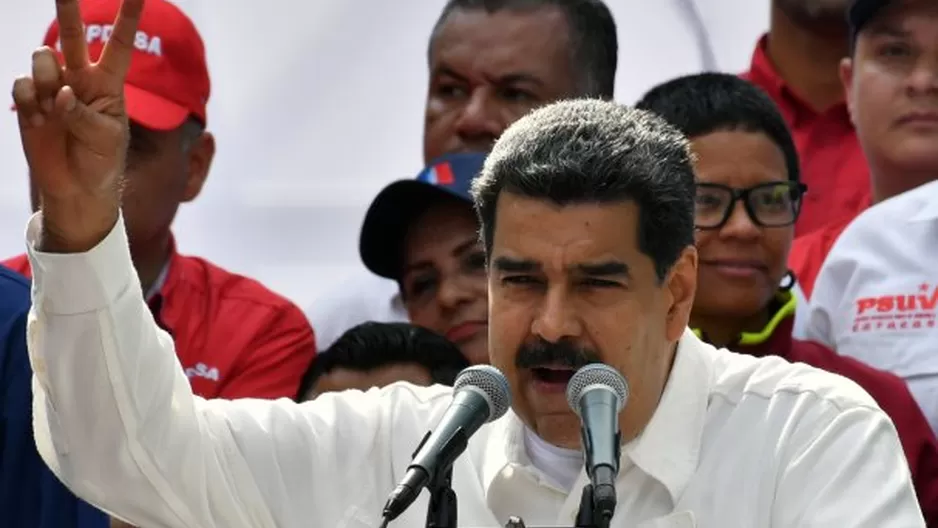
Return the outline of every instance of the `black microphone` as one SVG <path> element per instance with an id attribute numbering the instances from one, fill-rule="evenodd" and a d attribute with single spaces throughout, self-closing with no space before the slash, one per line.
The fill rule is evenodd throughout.
<path id="1" fill-rule="evenodd" d="M 569 381 L 566 392 L 568 403 L 581 420 L 581 432 L 583 448 L 586 455 L 586 471 L 592 484 L 594 511 L 608 523 L 614 514 L 617 500 L 615 484 L 619 469 L 621 438 L 618 421 L 618 415 L 625 405 L 629 391 L 626 380 L 614 369 L 604 364 L 594 363 L 579 369 Z"/>
<path id="2" fill-rule="evenodd" d="M 434 431 L 427 433 L 419 444 L 405 475 L 401 482 L 390 495 L 383 511 L 385 522 L 396 519 L 416 500 L 422 489 L 448 470 L 468 445 L 468 440 L 483 424 L 496 420 L 505 414 L 510 406 L 510 391 L 508 381 L 500 371 L 488 365 L 479 365 L 464 369 L 455 380 L 453 400 Z"/>

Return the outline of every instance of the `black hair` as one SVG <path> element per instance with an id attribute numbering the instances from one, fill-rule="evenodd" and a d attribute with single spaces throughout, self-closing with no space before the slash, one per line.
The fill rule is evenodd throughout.
<path id="1" fill-rule="evenodd" d="M 489 257 L 491 255 L 498 197 L 503 192 L 549 201 L 556 204 L 635 202 L 639 208 L 638 244 L 641 251 L 653 260 L 659 281 L 663 280 L 683 251 L 694 243 L 694 176 L 689 145 L 685 137 L 665 121 L 652 113 L 607 101 L 583 99 L 554 103 L 533 111 L 510 126 L 496 143 L 472 189 L 475 206 L 480 219 L 482 239 Z"/>
<path id="2" fill-rule="evenodd" d="M 205 131 L 205 126 L 196 116 L 190 116 L 177 128 L 180 132 L 180 146 L 183 152 L 187 152 Z M 129 122 L 130 134 L 130 147 L 134 152 L 145 153 L 153 149 L 146 138 L 154 134 L 159 134 L 163 132 L 156 131 L 132 120 Z"/>
<path id="3" fill-rule="evenodd" d="M 448 0 L 433 29 L 429 44 L 428 55 L 432 55 L 432 50 L 437 34 L 452 12 L 456 10 L 474 10 L 483 9 L 489 14 L 504 10 L 533 10 L 547 8 L 556 8 L 562 11 L 568 24 L 571 43 L 571 63 L 577 70 L 578 97 L 613 98 L 618 48 L 616 24 L 606 4 L 600 0 Z"/>
<path id="4" fill-rule="evenodd" d="M 181 128 L 182 133 L 181 136 L 183 145 L 183 149 L 187 151 L 199 138 L 205 131 L 205 126 L 199 119 L 194 116 L 192 116 L 184 122 Z"/>
<path id="5" fill-rule="evenodd" d="M 848 26 L 848 34 L 849 54 L 852 58 L 855 55 L 857 42 L 860 33 L 887 7 L 888 2 L 879 0 L 853 0 L 847 11 L 846 17 Z"/>
<path id="6" fill-rule="evenodd" d="M 460 371 L 471 365 L 455 345 L 444 337 L 424 328 L 405 323 L 389 323 L 367 322 L 349 329 L 332 345 L 313 359 L 303 376 L 295 399 L 300 402 L 306 393 L 314 387 L 319 378 L 339 368 L 365 372 L 387 366 L 401 364 L 415 364 L 426 368 L 434 384 L 452 385 Z"/>
<path id="7" fill-rule="evenodd" d="M 740 131 L 763 133 L 780 149 L 784 157 L 789 179 L 796 182 L 800 181 L 799 156 L 789 128 L 774 101 L 761 89 L 753 84 L 734 75 L 719 73 L 703 73 L 676 78 L 654 87 L 641 98 L 636 107 L 654 112 L 680 130 L 690 139 L 720 131 Z"/>

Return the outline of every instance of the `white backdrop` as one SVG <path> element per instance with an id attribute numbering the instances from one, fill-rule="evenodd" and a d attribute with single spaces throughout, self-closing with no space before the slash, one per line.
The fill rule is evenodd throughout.
<path id="1" fill-rule="evenodd" d="M 421 165 L 422 116 L 427 77 L 425 60 L 426 40 L 443 0 L 320 0 L 176 0 L 199 27 L 207 46 L 213 85 L 208 124 L 217 137 L 218 152 L 209 182 L 198 202 L 183 207 L 175 227 L 180 251 L 206 257 L 225 267 L 252 276 L 308 308 L 322 292 L 360 266 L 357 253 L 358 232 L 365 209 L 376 192 L 390 180 L 416 175 Z M 620 42 L 617 99 L 631 103 L 652 85 L 678 75 L 710 69 L 738 72 L 747 68 L 755 41 L 768 25 L 768 0 L 606 0 L 616 17 Z M 23 252 L 23 230 L 29 213 L 26 171 L 12 112 L 0 112 L 0 157 L 4 169 L 0 178 L 0 256 Z M 54 13 L 54 0 L 12 0 L 0 12 L 0 79 L 11 84 L 16 75 L 28 71 L 31 51 L 39 44 Z"/>

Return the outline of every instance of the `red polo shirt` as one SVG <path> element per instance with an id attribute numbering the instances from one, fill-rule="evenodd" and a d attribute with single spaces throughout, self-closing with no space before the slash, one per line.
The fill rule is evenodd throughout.
<path id="1" fill-rule="evenodd" d="M 205 398 L 235 399 L 248 397 L 269 399 L 295 396 L 300 379 L 315 354 L 314 334 L 306 317 L 297 306 L 253 280 L 227 271 L 199 258 L 181 255 L 173 250 L 165 279 L 158 293 L 152 296 L 148 301 L 157 323 L 173 337 L 178 358 L 189 378 L 194 393 Z M 25 254 L 1 263 L 27 277 L 32 274 Z"/>
<path id="2" fill-rule="evenodd" d="M 816 279 L 827 256 L 836 241 L 853 219 L 844 219 L 829 224 L 806 235 L 795 239 L 792 244 L 789 254 L 788 263 L 790 269 L 794 274 L 806 298 L 810 299 Z"/>
<path id="3" fill-rule="evenodd" d="M 795 236 L 799 237 L 828 225 L 848 221 L 871 204 L 870 179 L 866 161 L 848 114 L 846 103 L 841 103 L 821 112 L 812 108 L 788 87 L 775 69 L 766 52 L 767 37 L 763 37 L 759 42 L 753 55 L 750 71 L 741 76 L 760 87 L 775 101 L 791 130 L 800 158 L 802 170 L 802 180 L 808 187 L 799 219 L 795 227 Z"/>
<path id="4" fill-rule="evenodd" d="M 758 357 L 774 355 L 779 356 L 790 362 L 800 362 L 851 379 L 868 392 L 895 424 L 902 447 L 909 464 L 916 493 L 928 526 L 938 526 L 938 442 L 928 422 L 902 379 L 890 373 L 878 370 L 851 358 L 839 355 L 833 351 L 815 342 L 794 340 L 792 336 L 795 308 L 794 298 L 789 294 L 781 298 L 782 302 L 775 316 L 762 332 L 742 335 L 737 343 L 727 348 L 733 351 Z"/>

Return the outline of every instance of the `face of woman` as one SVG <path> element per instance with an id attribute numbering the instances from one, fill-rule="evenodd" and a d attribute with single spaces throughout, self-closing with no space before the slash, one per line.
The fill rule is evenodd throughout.
<path id="1" fill-rule="evenodd" d="M 787 270 L 787 259 L 793 237 L 795 201 L 792 195 L 785 158 L 780 148 L 764 133 L 743 131 L 718 131 L 691 139 L 692 147 L 698 158 L 696 169 L 699 182 L 696 205 L 697 234 L 696 243 L 699 254 L 699 281 L 693 312 L 697 315 L 726 318 L 748 318 L 760 313 L 770 304 Z M 748 191 L 747 199 L 733 200 L 734 193 Z"/>
<path id="2" fill-rule="evenodd" d="M 404 301 L 411 322 L 441 334 L 457 345 L 471 363 L 488 363 L 487 331 L 488 326 L 487 286 L 484 251 L 478 240 L 478 225 L 476 217 L 469 204 L 447 202 L 431 208 L 414 223 L 405 241 L 404 262 L 401 284 Z"/>

